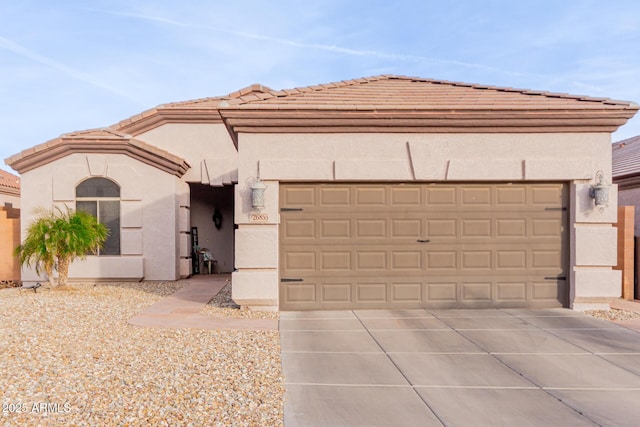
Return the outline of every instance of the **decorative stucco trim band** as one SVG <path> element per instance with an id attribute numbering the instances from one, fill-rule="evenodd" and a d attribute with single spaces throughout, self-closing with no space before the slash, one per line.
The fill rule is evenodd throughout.
<path id="1" fill-rule="evenodd" d="M 7 159 L 7 164 L 20 173 L 24 173 L 43 165 L 75 153 L 123 154 L 176 176 L 181 177 L 190 167 L 188 163 L 181 158 L 170 153 L 133 138 L 124 137 L 114 138 L 99 138 L 68 136 L 64 136 L 40 145 Z"/>

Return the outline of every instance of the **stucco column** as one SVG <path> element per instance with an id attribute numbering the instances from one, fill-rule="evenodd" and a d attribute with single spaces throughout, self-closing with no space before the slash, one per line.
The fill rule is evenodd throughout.
<path id="1" fill-rule="evenodd" d="M 570 229 L 570 297 L 571 307 L 576 310 L 597 309 L 608 309 L 610 301 L 621 297 L 621 272 L 613 269 L 617 262 L 617 230 L 613 225 L 617 220 L 617 185 L 610 185 L 608 206 L 597 207 L 588 193 L 593 181 L 573 181 L 570 187 L 571 198 Z"/>
<path id="2" fill-rule="evenodd" d="M 251 186 L 257 175 L 257 166 L 253 176 L 243 176 L 236 186 L 235 192 L 235 221 L 239 228 L 235 232 L 235 270 L 232 275 L 233 286 L 232 291 L 232 298 L 240 305 L 262 310 L 278 310 L 278 260 L 279 250 L 278 235 L 279 219 L 278 206 L 279 183 L 275 181 L 265 181 L 266 188 L 265 195 L 265 207 L 259 210 L 255 209 L 251 206 Z"/>

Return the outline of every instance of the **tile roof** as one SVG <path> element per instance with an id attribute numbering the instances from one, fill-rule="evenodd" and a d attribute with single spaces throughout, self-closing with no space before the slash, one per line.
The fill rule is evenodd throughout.
<path id="1" fill-rule="evenodd" d="M 230 128 L 234 141 L 240 131 L 263 132 L 527 132 L 613 132 L 635 114 L 640 106 L 631 102 L 577 95 L 465 83 L 395 75 L 380 75 L 370 77 L 282 90 L 276 90 L 257 84 L 252 85 L 228 95 L 163 104 L 111 126 L 115 130 L 129 133 L 135 136 L 166 123 L 224 123 Z"/>
<path id="2" fill-rule="evenodd" d="M 630 102 L 560 93 L 501 87 L 395 75 L 376 76 L 278 91 L 269 90 L 233 97 L 228 103 L 239 108 L 266 108 L 292 110 L 299 109 L 333 109 L 342 110 L 385 109 L 392 110 L 419 109 L 423 110 L 448 109 L 476 110 L 481 109 L 552 109 L 619 108 L 623 106 L 630 106 Z"/>
<path id="3" fill-rule="evenodd" d="M 236 99 L 262 99 L 265 95 L 275 93 L 271 88 L 258 84 L 254 84 L 247 87 L 223 96 L 205 98 L 162 104 L 114 124 L 110 128 L 129 133 L 135 136 L 166 123 L 208 123 L 223 122 L 218 110 L 228 106 Z"/>
<path id="4" fill-rule="evenodd" d="M 253 84 L 224 96 L 203 98 L 178 102 L 163 104 L 156 108 L 212 108 L 217 109 L 222 107 L 230 106 L 229 101 L 238 100 L 245 102 L 253 97 L 257 100 L 266 95 L 274 96 L 279 92 L 260 84 Z"/>
<path id="5" fill-rule="evenodd" d="M 235 142 L 239 132 L 295 132 L 299 133 L 370 132 L 446 133 L 545 132 L 613 132 L 635 114 L 640 107 L 632 102 L 567 94 L 392 75 L 376 76 L 284 90 L 275 90 L 256 84 L 224 96 L 197 99 L 160 105 L 106 128 L 71 133 L 24 151 L 6 160 L 16 171 L 28 170 L 45 161 L 48 156 L 37 154 L 43 152 L 60 157 L 70 150 L 82 151 L 123 149 L 179 175 L 187 165 L 183 159 L 138 140 L 136 136 L 167 123 L 224 123 Z"/>
<path id="6" fill-rule="evenodd" d="M 0 170 L 0 187 L 10 188 L 20 190 L 20 179 L 19 177 L 1 169 Z"/>
<path id="7" fill-rule="evenodd" d="M 640 135 L 614 143 L 612 146 L 612 174 L 614 179 L 632 175 L 640 175 Z"/>
<path id="8" fill-rule="evenodd" d="M 126 134 L 107 128 L 100 128 L 71 132 L 21 152 L 5 160 L 13 168 L 21 173 L 28 171 L 37 167 L 73 153 L 107 153 L 126 154 L 143 162 L 161 169 L 178 176 L 182 176 L 190 166 L 180 157 Z"/>

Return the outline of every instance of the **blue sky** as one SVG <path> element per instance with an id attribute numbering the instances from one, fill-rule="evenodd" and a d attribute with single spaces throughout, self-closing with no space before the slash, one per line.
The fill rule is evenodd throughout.
<path id="1" fill-rule="evenodd" d="M 130 0 L 96 1 L 87 0 L 31 1 L 0 0 L 0 160 L 70 131 L 106 126 L 162 103 L 227 94 L 256 82 L 279 89 L 388 73 L 502 86 L 536 89 L 640 102 L 640 2 L 636 0 L 469 0 L 361 1 L 351 0 L 252 1 Z M 640 117 L 634 118 L 613 135 L 614 141 L 640 135 Z M 11 170 L 1 161 L 0 168 Z"/>

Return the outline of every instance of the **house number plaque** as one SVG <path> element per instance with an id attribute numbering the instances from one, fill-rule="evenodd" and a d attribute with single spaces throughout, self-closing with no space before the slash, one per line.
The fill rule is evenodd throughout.
<path id="1" fill-rule="evenodd" d="M 255 213 L 255 212 L 250 214 L 250 222 L 264 222 L 269 221 L 269 215 L 266 213 Z"/>

